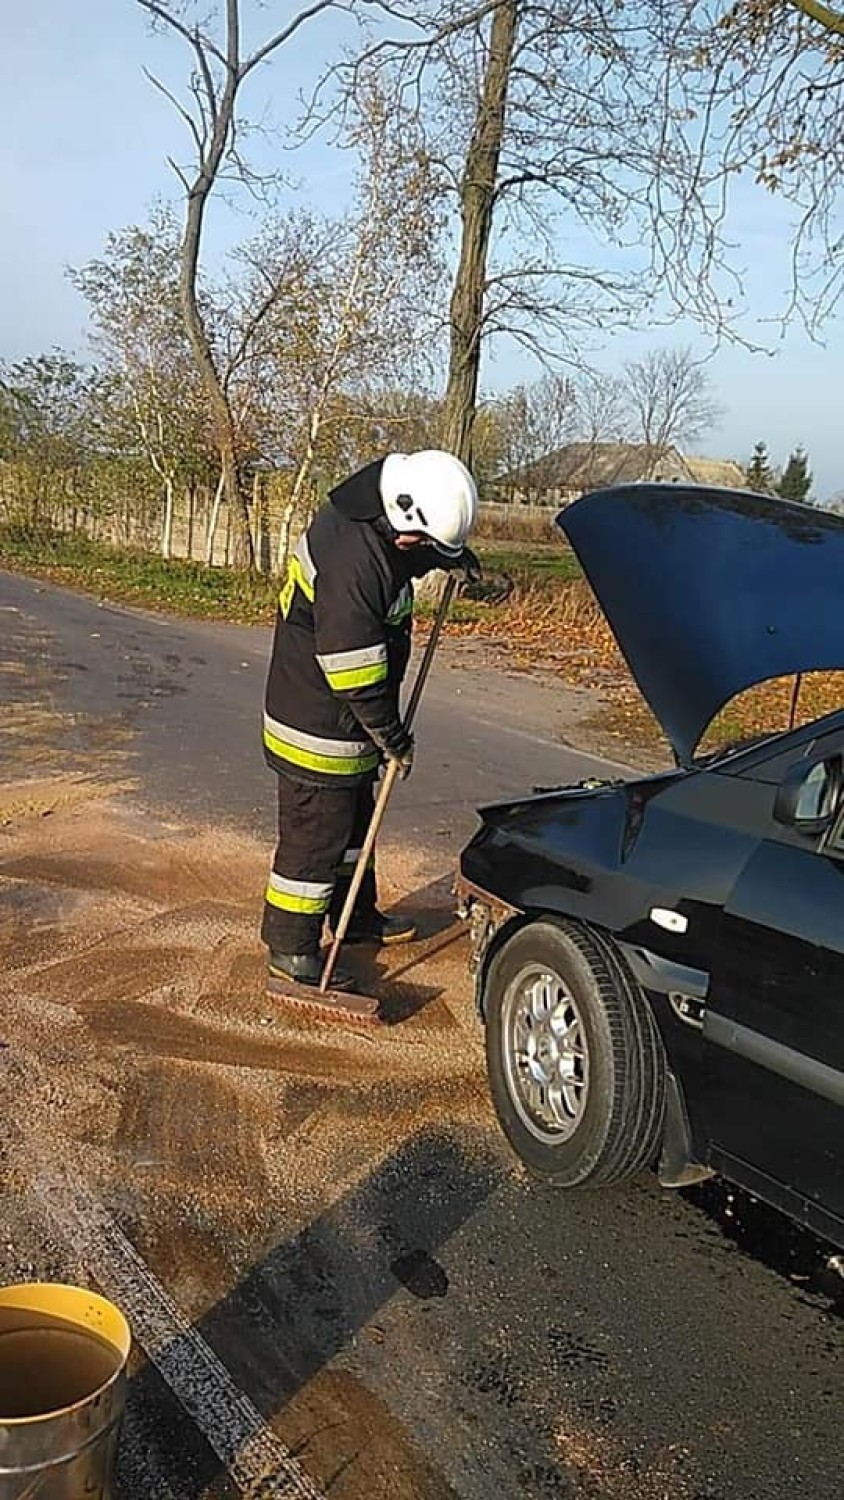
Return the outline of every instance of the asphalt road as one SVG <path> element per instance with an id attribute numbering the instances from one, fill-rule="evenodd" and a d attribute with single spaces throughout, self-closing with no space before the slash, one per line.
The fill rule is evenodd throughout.
<path id="1" fill-rule="evenodd" d="M 265 671 L 271 636 L 269 630 L 179 620 L 123 608 L 0 572 L 0 618 L 7 650 L 26 665 L 42 699 L 45 691 L 56 712 L 77 716 L 80 743 L 68 747 L 71 758 L 84 752 L 84 728 L 91 720 L 131 730 L 131 774 L 138 778 L 145 803 L 209 821 L 224 817 L 273 838 L 274 786 L 260 753 L 260 721 Z M 446 648 L 444 661 L 435 664 L 417 720 L 418 754 L 412 777 L 397 792 L 387 826 L 388 836 L 424 841 L 445 837 L 455 851 L 476 823 L 475 809 L 482 804 L 523 794 L 536 784 L 555 784 L 606 771 L 606 764 L 564 746 L 571 696 L 522 676 L 505 677 L 464 663 L 474 661 L 472 649 Z M 14 680 L 12 695 L 27 691 L 25 681 Z"/>
<path id="2" fill-rule="evenodd" d="M 199 1331 L 261 1415 L 271 1423 L 315 1388 L 327 1391 L 337 1410 L 359 1412 L 360 1439 L 390 1456 L 382 1486 L 368 1494 L 467 1500 L 602 1496 L 615 1500 L 838 1500 L 843 1460 L 841 1286 L 817 1241 L 716 1185 L 682 1195 L 663 1193 L 647 1178 L 623 1190 L 562 1196 L 524 1179 L 492 1131 L 465 1126 L 423 1129 L 296 1231 L 265 1234 L 225 1295 L 200 1296 Z M 267 632 L 155 619 L 0 574 L 2 717 L 13 704 L 47 693 L 68 769 L 90 766 L 93 746 L 122 740 L 139 802 L 211 825 L 226 822 L 272 839 L 272 787 L 256 745 Z M 391 814 L 390 838 L 453 853 L 474 823 L 474 806 L 601 770 L 599 764 L 565 748 L 566 714 L 559 695 L 526 679 L 502 680 L 452 653 L 435 674 L 420 722 L 420 760 Z M 148 1365 L 133 1381 L 121 1461 L 120 1500 L 192 1500 L 238 1494 L 196 1426 L 182 1416 L 159 1376 Z M 7 777 L 26 770 L 26 744 L 6 741 Z M 136 1203 L 122 1215 L 128 1235 L 143 1237 Z M 325 1491 L 347 1496 L 342 1463 Z"/>

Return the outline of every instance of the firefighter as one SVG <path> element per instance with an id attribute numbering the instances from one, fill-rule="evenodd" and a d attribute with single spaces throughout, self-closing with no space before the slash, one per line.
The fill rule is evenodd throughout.
<path id="1" fill-rule="evenodd" d="M 266 691 L 263 740 L 266 761 L 277 774 L 279 839 L 265 896 L 262 938 L 268 948 L 270 975 L 316 986 L 321 976 L 320 942 L 326 917 L 336 925 L 372 812 L 374 787 L 382 762 L 396 760 L 405 778 L 413 763 L 414 740 L 402 723 L 398 696 L 409 658 L 414 579 L 435 568 L 474 570 L 476 561 L 465 545 L 478 510 L 476 486 L 468 469 L 447 451 L 429 450 L 408 454 L 393 453 L 356 473 L 332 491 L 294 551 L 280 596 Z M 379 912 L 374 867 L 368 869 L 346 941 L 411 942 L 416 931 L 411 919 Z M 338 969 L 332 980 L 333 989 L 353 990 L 352 976 Z"/>

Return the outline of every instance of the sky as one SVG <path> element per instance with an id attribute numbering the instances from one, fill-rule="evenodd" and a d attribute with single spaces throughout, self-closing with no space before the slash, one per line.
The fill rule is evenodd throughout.
<path id="1" fill-rule="evenodd" d="M 185 155 L 184 127 L 142 73 L 146 65 L 177 87 L 187 74 L 187 52 L 177 40 L 152 34 L 135 0 L 17 0 L 4 15 L 4 45 L 0 53 L 0 91 L 8 123 L 0 139 L 0 188 L 3 213 L 0 237 L 0 359 L 12 360 L 57 346 L 86 355 L 86 307 L 67 280 L 65 271 L 100 253 L 108 232 L 144 220 L 155 197 L 174 195 L 175 180 L 166 157 Z M 780 303 L 785 283 L 789 219 L 785 208 L 749 186 L 738 190 L 732 230 L 746 268 L 751 314 L 750 330 L 777 352 L 753 354 L 737 347 L 721 347 L 707 364 L 714 393 L 725 415 L 694 447 L 709 456 L 748 460 L 755 441 L 766 440 L 773 459 L 782 465 L 798 443 L 807 449 L 815 479 L 814 498 L 825 501 L 844 491 L 844 466 L 838 443 L 844 368 L 841 322 L 827 325 L 821 346 L 796 327 L 783 339 L 766 319 Z M 307 24 L 292 44 L 252 77 L 245 103 L 256 118 L 268 109 L 279 124 L 292 114 L 298 94 L 338 45 L 338 19 L 332 16 Z M 325 145 L 314 143 L 301 155 L 287 157 L 291 199 L 302 193 L 318 209 L 332 211 L 348 192 L 348 167 Z M 694 324 L 681 321 L 670 328 L 645 326 L 607 339 L 595 362 L 609 372 L 654 347 L 689 343 L 703 357 L 711 348 Z M 501 389 L 537 374 L 518 349 L 500 346 L 484 373 L 486 389 Z M 243 11 L 257 38 L 298 9 L 286 0 L 260 5 L 246 0 Z M 218 256 L 250 227 L 218 203 L 212 221 L 212 247 Z M 260 142 L 258 153 L 277 149 Z"/>

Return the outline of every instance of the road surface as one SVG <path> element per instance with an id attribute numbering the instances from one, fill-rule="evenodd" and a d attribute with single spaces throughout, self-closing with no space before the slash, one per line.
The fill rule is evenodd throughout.
<path id="1" fill-rule="evenodd" d="M 225 815 L 266 836 L 273 836 L 273 786 L 260 752 L 260 712 L 270 635 L 266 629 L 199 623 L 125 609 L 0 572 L 0 615 L 8 652 L 28 666 L 32 695 L 47 698 L 55 711 L 75 714 L 82 743 L 85 723 L 96 721 L 132 730 L 133 764 L 145 801 L 210 821 Z M 455 850 L 475 824 L 475 808 L 488 802 L 522 793 L 536 783 L 557 783 L 601 770 L 594 757 L 568 752 L 563 741 L 581 700 L 577 694 L 516 674 L 502 681 L 500 672 L 477 666 L 479 644 L 447 645 L 429 683 L 418 719 L 419 757 L 411 779 L 396 797 L 389 824 L 391 835 L 426 839 L 446 831 Z M 26 681 L 17 676 L 9 689 L 17 699 L 28 692 Z"/>
<path id="2" fill-rule="evenodd" d="M 279 1462 L 337 1500 L 608 1497 L 612 1500 L 838 1500 L 843 1460 L 841 1288 L 818 1242 L 716 1185 L 677 1196 L 645 1179 L 622 1190 L 562 1196 L 528 1181 L 512 1162 L 491 1119 L 465 975 L 465 944 L 448 919 L 447 873 L 481 803 L 603 770 L 564 743 L 577 725 L 581 701 L 451 647 L 435 673 L 419 724 L 420 760 L 392 809 L 385 863 L 391 893 L 413 889 L 430 922 L 411 983 L 393 968 L 394 991 L 408 990 L 405 1016 L 379 1036 L 348 1035 L 266 1014 L 251 904 L 272 839 L 272 787 L 256 743 L 268 632 L 154 618 L 0 573 L 0 747 L 8 804 L 0 803 L 0 1065 L 9 1137 L 1 1200 L 1 1279 L 88 1274 L 127 1303 L 150 1356 L 135 1363 L 120 1463 L 120 1500 L 191 1500 L 298 1492 L 257 1483 L 261 1461 Z"/>

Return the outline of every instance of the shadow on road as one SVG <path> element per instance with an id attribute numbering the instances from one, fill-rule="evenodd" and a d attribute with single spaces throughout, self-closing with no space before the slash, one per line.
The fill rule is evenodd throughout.
<path id="1" fill-rule="evenodd" d="M 274 1247 L 198 1324 L 200 1333 L 225 1364 L 235 1382 L 269 1421 L 279 1413 L 372 1319 L 380 1307 L 402 1289 L 423 1300 L 445 1296 L 449 1280 L 436 1258 L 437 1249 L 471 1218 L 503 1178 L 504 1168 L 488 1136 L 479 1131 L 456 1135 L 428 1132 L 405 1144 L 373 1174 L 290 1241 Z M 185 1429 L 193 1426 L 183 1419 L 176 1441 L 168 1428 L 161 1381 L 153 1367 L 145 1366 L 129 1384 L 127 1431 L 118 1474 L 118 1500 L 138 1500 L 137 1467 L 141 1431 L 158 1451 L 166 1443 L 168 1482 L 180 1500 L 200 1500 L 214 1483 L 214 1496 L 230 1494 L 214 1456 Z"/>
<path id="2" fill-rule="evenodd" d="M 810 1296 L 826 1300 L 826 1311 L 839 1318 L 844 1317 L 844 1277 L 830 1263 L 834 1256 L 834 1247 L 800 1226 L 783 1214 L 722 1179 L 716 1178 L 684 1191 L 682 1196 L 705 1214 L 721 1233 L 741 1251 L 792 1282 Z"/>

